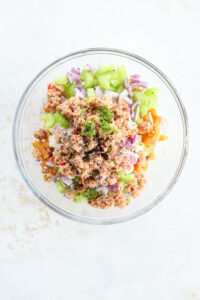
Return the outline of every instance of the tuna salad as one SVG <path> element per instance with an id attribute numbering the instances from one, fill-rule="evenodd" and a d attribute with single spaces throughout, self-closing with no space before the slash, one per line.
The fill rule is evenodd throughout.
<path id="1" fill-rule="evenodd" d="M 144 173 L 148 167 L 149 160 L 154 159 L 154 150 L 157 141 L 167 140 L 167 136 L 161 133 L 161 128 L 166 127 L 166 121 L 156 113 L 158 89 L 154 87 L 148 87 L 147 83 L 140 80 L 140 75 L 128 76 L 124 66 L 102 65 L 96 69 L 87 64 L 83 69 L 73 68 L 64 77 L 58 78 L 53 82 L 49 83 L 47 89 L 47 99 L 43 107 L 43 112 L 40 117 L 41 127 L 34 132 L 33 151 L 33 157 L 40 162 L 44 180 L 56 184 L 58 192 L 66 196 L 63 201 L 87 202 L 91 206 L 105 209 L 113 206 L 124 209 L 134 198 L 138 197 L 145 186 L 146 181 Z"/>

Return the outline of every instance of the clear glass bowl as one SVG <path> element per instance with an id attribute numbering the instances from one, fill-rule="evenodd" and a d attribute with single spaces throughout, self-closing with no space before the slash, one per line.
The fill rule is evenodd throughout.
<path id="1" fill-rule="evenodd" d="M 121 50 L 101 48 L 83 50 L 69 54 L 52 63 L 38 74 L 29 85 L 22 96 L 15 115 L 13 130 L 13 138 L 14 152 L 19 169 L 25 181 L 36 197 L 55 211 L 68 218 L 82 222 L 96 224 L 110 224 L 122 222 L 137 217 L 151 209 L 165 197 L 175 184 L 183 168 L 187 153 L 188 143 L 188 128 L 186 112 L 181 100 L 176 90 L 164 74 L 152 64 L 138 56 Z M 160 89 L 158 113 L 166 118 L 169 122 L 168 134 L 169 138 L 167 141 L 157 143 L 155 160 L 150 161 L 148 170 L 146 174 L 147 183 L 145 188 L 140 197 L 132 200 L 129 206 L 125 209 L 113 208 L 103 210 L 94 208 L 85 203 L 78 204 L 58 193 L 55 184 L 49 184 L 44 181 L 41 173 L 39 164 L 32 158 L 32 148 L 31 143 L 33 139 L 33 131 L 37 129 L 40 125 L 39 116 L 46 93 L 47 84 L 56 78 L 65 75 L 67 70 L 71 67 L 82 67 L 87 64 L 96 66 L 102 64 L 120 64 L 126 67 L 128 74 L 141 74 L 143 80 Z"/>

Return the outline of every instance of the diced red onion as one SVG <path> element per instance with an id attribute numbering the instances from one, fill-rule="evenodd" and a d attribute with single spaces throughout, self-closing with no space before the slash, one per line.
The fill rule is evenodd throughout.
<path id="1" fill-rule="evenodd" d="M 96 97 L 98 98 L 102 98 L 103 96 L 103 92 L 100 86 L 97 86 L 95 89 Z"/>
<path id="2" fill-rule="evenodd" d="M 125 78 L 124 83 L 125 88 L 127 89 L 128 95 L 130 97 L 131 97 L 132 89 L 129 83 L 129 79 L 127 78 Z"/>
<path id="3" fill-rule="evenodd" d="M 134 155 L 130 155 L 129 158 L 130 164 L 134 165 L 134 163 L 135 165 L 137 161 L 135 156 Z"/>
<path id="4" fill-rule="evenodd" d="M 134 83 L 140 83 L 141 81 L 140 80 L 132 79 L 131 82 Z"/>
<path id="5" fill-rule="evenodd" d="M 135 115 L 135 111 L 134 113 L 135 108 L 138 103 L 138 101 L 133 102 L 130 106 L 130 113 L 132 118 L 134 119 Z"/>
<path id="6" fill-rule="evenodd" d="M 60 180 L 64 186 L 71 186 L 73 184 L 72 179 L 68 176 L 62 176 L 60 179 Z"/>
<path id="7" fill-rule="evenodd" d="M 128 96 L 128 91 L 126 89 L 122 91 L 119 96 L 119 100 L 123 99 Z"/>
<path id="8" fill-rule="evenodd" d="M 139 137 L 136 133 L 133 137 L 129 137 L 130 142 L 133 144 L 137 141 L 138 141 Z"/>
<path id="9" fill-rule="evenodd" d="M 127 97 L 125 97 L 125 102 L 126 100 L 127 104 L 131 105 L 133 101 L 132 100 L 131 98 Z"/>
<path id="10" fill-rule="evenodd" d="M 95 68 L 92 66 L 88 64 L 86 64 L 83 68 L 84 70 L 88 70 L 92 72 L 93 73 L 97 72 L 96 71 L 96 68 Z"/>
<path id="11" fill-rule="evenodd" d="M 108 193 L 108 187 L 106 186 L 101 186 L 100 188 L 100 186 L 96 188 L 96 190 L 104 194 L 105 195 L 109 194 Z"/>
<path id="12" fill-rule="evenodd" d="M 80 68 L 77 68 L 77 69 L 73 67 L 71 69 L 71 74 L 75 74 L 79 76 L 81 75 Z"/>
<path id="13" fill-rule="evenodd" d="M 67 99 L 63 96 L 61 96 L 61 103 L 65 102 L 66 100 Z"/>
<path id="14" fill-rule="evenodd" d="M 132 150 L 133 147 L 131 142 L 128 138 L 125 143 L 125 147 L 129 150 Z"/>
<path id="15" fill-rule="evenodd" d="M 76 86 L 74 93 L 74 96 L 77 97 L 81 98 L 82 100 L 85 96 L 85 92 L 86 92 L 83 88 L 81 92 Z"/>
<path id="16" fill-rule="evenodd" d="M 135 122 L 138 118 L 139 114 L 139 104 L 136 109 L 135 115 L 133 119 Z"/>
<path id="17" fill-rule="evenodd" d="M 70 84 L 72 84 L 74 80 L 73 75 L 69 72 L 67 72 L 66 76 Z"/>
<path id="18" fill-rule="evenodd" d="M 104 96 L 106 96 L 112 99 L 117 99 L 119 97 L 119 93 L 112 91 L 105 91 L 104 94 Z"/>
<path id="19" fill-rule="evenodd" d="M 81 83 L 80 76 L 81 76 L 80 69 L 71 68 L 71 71 L 66 73 L 68 74 L 66 75 L 69 82 L 71 84 L 75 81 L 77 83 Z"/>
<path id="20" fill-rule="evenodd" d="M 57 181 L 57 178 L 54 174 L 52 177 L 52 181 L 55 182 Z"/>
<path id="21" fill-rule="evenodd" d="M 135 80 L 139 78 L 140 78 L 141 75 L 137 74 L 133 75 L 132 75 L 129 77 Z"/>
<path id="22" fill-rule="evenodd" d="M 119 183 L 118 182 L 113 185 L 109 185 L 107 186 L 110 191 L 116 192 L 118 188 Z"/>

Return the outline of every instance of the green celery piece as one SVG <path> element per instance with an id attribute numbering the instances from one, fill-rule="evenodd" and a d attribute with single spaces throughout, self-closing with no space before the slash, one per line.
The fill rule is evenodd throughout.
<path id="1" fill-rule="evenodd" d="M 159 91 L 158 89 L 154 87 L 155 88 L 150 88 L 145 91 L 144 93 L 139 91 L 133 92 L 132 96 L 134 100 L 137 100 L 140 104 L 140 116 L 143 117 L 151 108 L 155 108 L 157 105 L 157 95 Z"/>
<path id="2" fill-rule="evenodd" d="M 124 182 L 124 184 L 128 184 L 129 182 L 134 180 L 135 179 L 135 175 L 133 174 L 127 174 L 123 172 L 119 172 L 118 175 L 118 181 L 120 182 Z"/>
<path id="3" fill-rule="evenodd" d="M 118 86 L 116 90 L 117 93 L 121 93 L 124 89 L 124 85 L 122 84 Z"/>
<path id="4" fill-rule="evenodd" d="M 98 77 L 99 86 L 104 90 L 110 90 L 111 87 L 110 82 L 110 81 L 112 77 L 111 78 L 111 73 L 107 72 L 109 73 L 105 73 L 98 75 L 97 79 Z"/>
<path id="5" fill-rule="evenodd" d="M 74 82 L 70 85 L 66 77 L 61 77 L 56 79 L 55 79 L 54 83 L 59 85 L 63 86 L 63 87 L 65 91 L 65 95 L 67 99 L 68 99 L 74 96 L 75 83 Z"/>
<path id="6" fill-rule="evenodd" d="M 115 69 L 114 65 L 107 65 L 103 64 L 100 66 L 99 67 L 96 73 L 97 74 L 102 74 L 107 72 L 111 72 L 115 70 Z"/>
<path id="7" fill-rule="evenodd" d="M 50 129 L 54 127 L 56 123 L 54 116 L 54 114 L 50 113 L 44 113 L 46 114 L 42 114 L 40 117 L 40 120 L 45 122 L 45 129 Z"/>
<path id="8" fill-rule="evenodd" d="M 72 84 L 67 86 L 65 90 L 65 95 L 67 99 L 68 99 L 74 96 L 75 85 L 74 81 Z"/>
<path id="9" fill-rule="evenodd" d="M 121 83 L 123 83 L 125 78 L 127 77 L 127 73 L 125 67 L 120 65 L 119 66 L 118 64 L 117 69 Z"/>
<path id="10" fill-rule="evenodd" d="M 61 181 L 57 181 L 56 183 L 57 189 L 59 193 L 64 193 L 66 191 L 66 187 L 63 185 Z"/>
<path id="11" fill-rule="evenodd" d="M 153 87 L 151 88 L 150 88 L 144 91 L 144 95 L 145 95 L 157 98 L 158 93 L 159 95 L 160 90 L 158 88 L 154 87 Z"/>
<path id="12" fill-rule="evenodd" d="M 94 89 L 95 88 L 88 88 L 87 91 L 87 97 L 89 101 L 94 98 L 96 97 L 96 95 Z"/>
<path id="13" fill-rule="evenodd" d="M 82 70 L 81 75 L 81 81 L 85 82 L 84 83 L 84 88 L 89 89 L 87 88 L 91 88 L 95 86 L 94 74 L 91 71 L 87 70 Z"/>
<path id="14" fill-rule="evenodd" d="M 88 200 L 88 198 L 81 194 L 75 193 L 73 198 L 74 202 L 75 202 L 79 203 L 84 202 Z"/>
<path id="15" fill-rule="evenodd" d="M 145 146 L 144 148 L 144 152 L 147 157 L 151 155 L 153 152 L 155 148 L 155 143 L 150 144 L 149 146 Z"/>
<path id="16" fill-rule="evenodd" d="M 57 111 L 54 116 L 56 123 L 58 123 L 61 127 L 66 128 L 68 128 L 70 124 L 70 121 L 63 115 L 59 112 Z"/>
<path id="17" fill-rule="evenodd" d="M 58 85 L 62 85 L 64 88 L 69 85 L 69 83 L 66 77 L 61 77 L 56 79 L 55 78 L 54 83 Z"/>

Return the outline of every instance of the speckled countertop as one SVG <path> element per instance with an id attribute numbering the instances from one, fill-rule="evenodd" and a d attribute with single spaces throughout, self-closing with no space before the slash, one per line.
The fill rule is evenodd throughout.
<path id="1" fill-rule="evenodd" d="M 200 220 L 199 148 L 200 108 L 199 92 L 200 46 L 199 38 L 200 26 L 200 0 L 136 0 L 67 1 L 42 1 L 8 0 L 1 3 L 0 16 L 0 101 L 1 105 L 0 136 L 0 286 L 0 300 L 11 300 L 81 299 L 88 300 L 112 299 L 143 300 L 200 300 L 200 240 L 199 236 Z M 97 46 L 104 46 L 129 50 L 151 61 L 167 74 L 179 91 L 188 112 L 190 127 L 190 150 L 185 168 L 176 186 L 164 201 L 147 214 L 135 220 L 112 226 L 94 226 L 81 224 L 65 219 L 48 209 L 35 198 L 25 185 L 16 167 L 13 155 L 11 138 L 12 122 L 16 106 L 23 91 L 32 78 L 44 67 L 52 61 L 70 51 Z"/>

